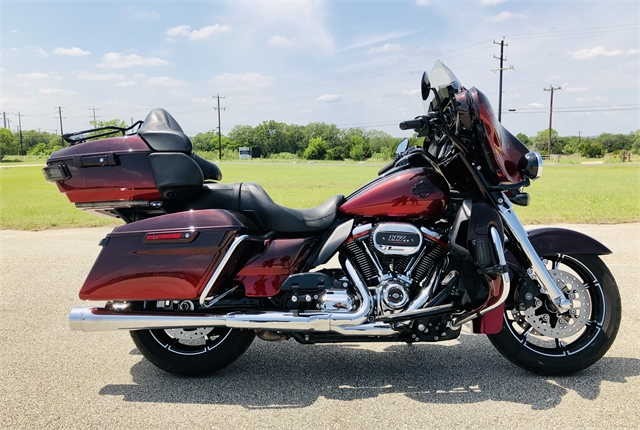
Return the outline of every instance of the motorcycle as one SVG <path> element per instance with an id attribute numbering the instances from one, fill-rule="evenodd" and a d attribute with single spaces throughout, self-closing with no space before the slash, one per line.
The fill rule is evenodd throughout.
<path id="1" fill-rule="evenodd" d="M 486 95 L 475 88 L 466 89 L 440 60 L 429 74 L 423 74 L 420 92 L 428 113 L 400 123 L 401 130 L 413 129 L 425 144 L 411 147 L 406 139 L 399 144 L 394 159 L 379 171 L 379 176 L 346 197 L 339 195 L 312 209 L 293 209 L 277 205 L 257 183 L 222 184 L 219 166 L 194 154 L 191 142 L 172 116 L 160 108 L 129 128 L 108 127 L 64 135 L 70 146 L 52 153 L 43 174 L 80 209 L 120 218 L 125 221 L 99 242 L 102 249 L 79 293 L 81 300 L 107 301 L 103 307 L 74 307 L 68 319 L 72 330 L 89 332 L 127 330 L 145 358 L 163 370 L 184 375 L 208 374 L 231 364 L 246 351 L 256 336 L 265 341 L 295 340 L 304 344 L 335 342 L 436 342 L 456 339 L 467 322 L 471 333 L 485 334 L 501 355 L 522 368 L 543 375 L 567 375 L 591 366 L 605 354 L 615 339 L 621 320 L 621 300 L 614 277 L 599 257 L 612 251 L 587 235 L 561 228 L 524 229 L 512 206 L 530 204 L 524 188 L 541 176 L 543 166 L 540 153 L 530 151 L 497 121 Z M 327 268 L 326 263 L 337 256 L 340 268 Z"/>

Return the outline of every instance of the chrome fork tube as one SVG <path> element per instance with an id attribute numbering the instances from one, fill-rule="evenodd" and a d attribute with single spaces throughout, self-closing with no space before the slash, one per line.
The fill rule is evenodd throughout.
<path id="1" fill-rule="evenodd" d="M 571 308 L 571 301 L 567 299 L 562 291 L 548 271 L 538 254 L 529 240 L 527 232 L 515 214 L 512 206 L 507 197 L 503 194 L 503 202 L 500 206 L 500 212 L 506 228 L 510 231 L 517 242 L 530 262 L 533 276 L 540 283 L 542 292 L 547 295 L 557 308 L 561 311 L 565 311 Z"/>

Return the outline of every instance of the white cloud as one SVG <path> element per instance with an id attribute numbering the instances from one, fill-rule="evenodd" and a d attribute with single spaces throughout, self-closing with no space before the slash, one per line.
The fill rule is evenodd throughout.
<path id="1" fill-rule="evenodd" d="M 588 88 L 584 87 L 574 87 L 562 86 L 562 90 L 572 93 L 583 92 L 588 91 Z"/>
<path id="2" fill-rule="evenodd" d="M 429 0 L 416 0 L 415 4 L 418 6 L 427 6 L 429 4 Z"/>
<path id="3" fill-rule="evenodd" d="M 21 51 L 17 48 L 14 47 L 10 48 L 2 48 L 2 55 L 5 56 L 17 56 L 20 52 Z"/>
<path id="4" fill-rule="evenodd" d="M 74 95 L 78 93 L 71 91 L 59 89 L 41 89 L 38 91 L 42 94 L 51 95 Z"/>
<path id="5" fill-rule="evenodd" d="M 626 53 L 626 55 L 634 55 L 639 53 L 639 49 L 629 49 Z"/>
<path id="6" fill-rule="evenodd" d="M 66 48 L 59 47 L 52 51 L 52 53 L 56 55 L 75 56 L 85 56 L 90 54 L 90 52 L 88 51 L 84 51 L 78 47 Z"/>
<path id="7" fill-rule="evenodd" d="M 509 19 L 524 19 L 528 18 L 528 15 L 524 14 L 519 14 L 506 11 L 504 11 L 494 16 L 487 17 L 487 21 L 494 22 L 503 22 Z"/>
<path id="8" fill-rule="evenodd" d="M 491 6 L 496 5 L 502 3 L 503 3 L 507 0 L 480 0 L 480 2 L 482 5 L 483 6 Z"/>
<path id="9" fill-rule="evenodd" d="M 135 73 L 134 75 L 133 73 L 133 78 L 139 79 L 143 79 L 146 78 L 146 74 L 142 73 Z"/>
<path id="10" fill-rule="evenodd" d="M 585 59 L 594 58 L 599 56 L 603 56 L 608 57 L 617 56 L 623 54 L 623 50 L 612 50 L 610 51 L 601 46 L 599 46 L 589 49 L 582 49 L 577 51 L 573 53 L 572 57 L 575 59 Z"/>
<path id="11" fill-rule="evenodd" d="M 227 25 L 221 25 L 217 24 L 212 26 L 205 26 L 198 30 L 192 30 L 190 25 L 182 25 L 171 28 L 165 34 L 171 38 L 181 37 L 185 37 L 191 40 L 200 40 L 218 36 L 219 34 L 231 31 L 231 27 Z"/>
<path id="12" fill-rule="evenodd" d="M 211 77 L 208 82 L 211 85 L 215 86 L 217 91 L 240 91 L 250 89 L 255 89 L 266 88 L 270 86 L 275 78 L 272 77 L 264 76 L 254 72 L 250 72 L 248 73 L 240 73 L 236 74 L 224 73 L 224 74 Z"/>
<path id="13" fill-rule="evenodd" d="M 290 49 L 297 47 L 297 41 L 294 39 L 292 40 L 282 36 L 275 35 L 268 40 L 268 44 L 272 46 L 277 48 Z"/>
<path id="14" fill-rule="evenodd" d="M 342 51 L 359 48 L 383 42 L 390 40 L 405 37 L 417 33 L 417 31 L 396 31 L 396 32 L 367 36 L 358 38 L 345 47 L 340 50 Z"/>
<path id="15" fill-rule="evenodd" d="M 325 94 L 316 99 L 318 100 L 317 101 L 329 103 L 333 103 L 341 101 L 341 97 L 340 95 L 330 94 Z"/>
<path id="16" fill-rule="evenodd" d="M 26 79 L 45 79 L 50 78 L 50 75 L 44 73 L 38 72 L 32 72 L 34 73 L 24 74 L 18 74 L 19 77 Z"/>
<path id="17" fill-rule="evenodd" d="M 38 58 L 45 58 L 49 57 L 49 55 L 46 51 L 41 48 L 38 48 L 37 47 L 35 56 Z"/>
<path id="18" fill-rule="evenodd" d="M 529 106 L 536 108 L 544 108 L 545 106 L 544 104 L 538 103 L 530 103 Z"/>
<path id="19" fill-rule="evenodd" d="M 404 90 L 403 95 L 408 96 L 414 96 L 420 93 L 420 89 L 415 89 L 410 91 L 405 91 Z"/>
<path id="20" fill-rule="evenodd" d="M 14 29 L 13 30 L 12 28 L 11 33 L 18 33 L 18 30 Z"/>
<path id="21" fill-rule="evenodd" d="M 145 58 L 135 54 L 126 55 L 121 53 L 109 52 L 110 53 L 104 54 L 102 62 L 97 65 L 98 67 L 117 68 L 115 69 L 139 66 L 159 66 L 168 65 L 169 62 L 156 57 Z"/>
<path id="22" fill-rule="evenodd" d="M 117 84 L 116 85 L 116 86 L 121 87 L 125 87 L 134 86 L 138 84 L 134 81 L 123 81 L 125 82 L 121 82 Z"/>
<path id="23" fill-rule="evenodd" d="M 370 48 L 367 52 L 367 54 L 374 54 L 381 53 L 385 54 L 390 53 L 394 53 L 398 52 L 402 50 L 401 46 L 397 44 L 386 44 L 379 47 L 374 48 Z"/>
<path id="24" fill-rule="evenodd" d="M 95 81 L 109 81 L 120 80 L 125 79 L 126 76 L 122 74 L 93 74 L 81 72 L 76 75 L 78 79 L 84 80 Z"/>
<path id="25" fill-rule="evenodd" d="M 161 18 L 161 14 L 156 11 L 138 11 L 133 14 L 134 18 L 141 20 L 156 20 Z"/>
<path id="26" fill-rule="evenodd" d="M 177 87 L 181 86 L 190 85 L 189 82 L 165 76 L 160 77 L 151 77 L 143 83 L 150 85 L 165 87 Z"/>
<path id="27" fill-rule="evenodd" d="M 247 40 L 258 38 L 262 40 L 267 40 L 274 34 L 283 34 L 295 35 L 297 47 L 311 50 L 316 55 L 323 53 L 330 53 L 334 51 L 335 42 L 329 29 L 329 24 L 335 12 L 329 2 L 321 1 L 271 1 L 239 2 L 230 2 L 233 16 L 241 16 L 243 24 L 237 25 L 242 28 L 241 36 Z"/>

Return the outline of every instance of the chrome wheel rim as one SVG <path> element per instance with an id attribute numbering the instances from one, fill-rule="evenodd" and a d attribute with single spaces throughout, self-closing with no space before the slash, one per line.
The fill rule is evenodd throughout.
<path id="1" fill-rule="evenodd" d="M 558 314 L 548 302 L 546 295 L 540 294 L 535 297 L 533 307 L 523 310 L 513 308 L 505 310 L 504 318 L 507 327 L 515 338 L 526 348 L 538 354 L 554 357 L 561 357 L 576 354 L 590 345 L 602 330 L 605 313 L 604 295 L 601 284 L 595 276 L 583 263 L 572 257 L 560 254 L 544 257 L 548 261 L 547 268 L 573 302 L 573 313 Z"/>

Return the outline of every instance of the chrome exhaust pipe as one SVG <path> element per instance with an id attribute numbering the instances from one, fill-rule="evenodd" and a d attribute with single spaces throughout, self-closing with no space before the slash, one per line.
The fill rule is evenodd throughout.
<path id="1" fill-rule="evenodd" d="M 103 308 L 81 307 L 72 309 L 68 319 L 72 330 L 77 331 L 91 332 L 125 330 L 141 330 L 175 328 L 221 327 L 267 331 L 310 332 L 335 332 L 347 335 L 391 336 L 398 333 L 387 324 L 374 323 L 366 324 L 367 319 L 371 311 L 372 299 L 364 283 L 350 261 L 346 260 L 345 267 L 361 296 L 362 304 L 356 311 L 347 313 L 332 313 L 310 312 L 306 313 L 290 312 L 235 312 L 221 315 L 215 314 L 157 313 L 123 312 Z"/>

